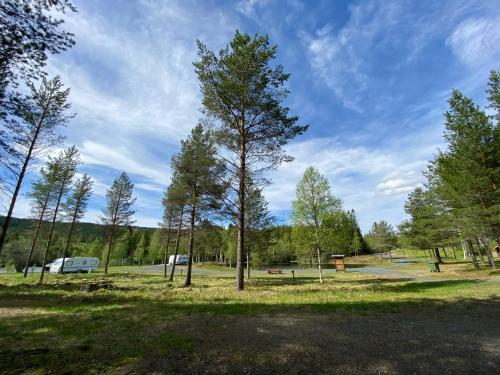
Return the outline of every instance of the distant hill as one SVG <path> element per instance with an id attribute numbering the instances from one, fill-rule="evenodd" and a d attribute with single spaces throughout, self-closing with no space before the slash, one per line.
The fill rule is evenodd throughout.
<path id="1" fill-rule="evenodd" d="M 106 225 L 84 222 L 78 222 L 75 227 L 75 234 L 84 242 L 90 241 L 96 237 L 103 238 L 106 234 Z M 26 234 L 33 231 L 36 224 L 36 220 L 27 218 L 12 218 L 12 219 L 9 231 L 9 237 L 17 235 Z M 60 232 L 65 232 L 69 230 L 70 223 L 63 222 L 61 223 L 57 223 L 57 230 Z M 153 232 L 158 228 L 132 226 L 133 231 L 139 231 L 146 230 Z M 4 222 L 6 216 L 0 216 L 0 223 Z M 50 223 L 45 222 L 45 226 Z"/>

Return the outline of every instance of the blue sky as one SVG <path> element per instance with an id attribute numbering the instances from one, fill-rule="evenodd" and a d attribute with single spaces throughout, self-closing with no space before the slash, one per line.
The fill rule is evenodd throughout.
<path id="1" fill-rule="evenodd" d="M 224 1 L 118 1 L 84 0 L 75 2 L 80 12 L 66 16 L 65 28 L 76 35 L 76 45 L 71 51 L 50 58 L 48 70 L 51 75 L 60 74 L 65 84 L 72 89 L 71 100 L 77 116 L 64 131 L 69 143 L 78 145 L 85 163 L 81 169 L 95 178 L 94 194 L 85 221 L 97 221 L 107 188 L 121 171 L 127 171 L 136 186 L 136 219 L 138 225 L 156 226 L 162 216 L 161 197 L 170 177 L 170 157 L 200 117 L 201 96 L 191 62 L 196 59 L 195 41 L 198 37 L 212 49 L 219 49 L 229 41 L 237 28 L 250 33 L 265 33 L 279 46 L 277 59 L 291 75 L 288 85 L 291 93 L 287 103 L 303 124 L 310 124 L 309 131 L 286 146 L 295 161 L 269 174 L 274 183 L 264 191 L 274 215 L 287 220 L 297 181 L 308 166 L 315 165 L 329 180 L 334 194 L 344 200 L 344 208 L 355 209 L 363 231 L 367 231 L 373 222 L 384 219 L 395 225 L 404 218 L 403 204 L 409 191 L 422 182 L 421 171 L 438 147 L 442 147 L 443 116 L 451 90 L 456 87 L 483 106 L 488 70 L 500 68 L 500 1 L 284 1 L 254 0 L 234 2 Z M 15 212 L 17 216 L 29 216 L 29 201 L 22 197 Z"/>

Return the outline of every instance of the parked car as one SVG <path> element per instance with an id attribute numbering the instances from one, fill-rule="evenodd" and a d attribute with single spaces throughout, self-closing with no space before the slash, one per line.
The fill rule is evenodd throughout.
<path id="1" fill-rule="evenodd" d="M 63 272 L 67 273 L 90 272 L 96 270 L 98 266 L 99 258 L 95 257 L 75 257 L 73 258 L 66 258 L 64 261 L 64 265 Z M 54 261 L 51 265 L 50 270 L 51 273 L 60 273 L 63 262 L 63 258 L 59 258 Z"/>

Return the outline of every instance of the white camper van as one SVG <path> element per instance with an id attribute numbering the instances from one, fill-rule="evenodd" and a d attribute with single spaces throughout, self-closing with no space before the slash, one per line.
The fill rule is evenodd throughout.
<path id="1" fill-rule="evenodd" d="M 176 260 L 176 265 L 187 265 L 188 263 L 188 255 L 178 254 Z M 171 255 L 169 258 L 168 264 L 171 265 L 173 264 L 174 260 L 174 255 Z"/>
<path id="2" fill-rule="evenodd" d="M 98 266 L 99 258 L 95 257 L 75 257 L 73 258 L 66 258 L 64 262 L 64 267 L 63 272 L 67 273 L 90 272 L 96 270 Z M 50 268 L 50 273 L 60 273 L 61 269 L 63 258 L 55 259 Z"/>

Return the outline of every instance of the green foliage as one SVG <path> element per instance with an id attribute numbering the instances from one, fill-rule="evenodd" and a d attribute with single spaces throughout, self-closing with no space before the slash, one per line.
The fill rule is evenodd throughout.
<path id="1" fill-rule="evenodd" d="M 332 248 L 330 232 L 327 228 L 325 221 L 330 217 L 341 211 L 342 205 L 340 199 L 334 197 L 330 190 L 330 186 L 326 178 L 320 174 L 318 170 L 313 167 L 308 167 L 305 172 L 301 180 L 297 183 L 296 198 L 292 204 L 292 214 L 293 230 L 292 234 L 294 241 L 298 246 L 297 250 L 298 254 L 306 257 L 315 255 L 321 249 Z"/>
<path id="2" fill-rule="evenodd" d="M 237 289 L 242 290 L 244 286 L 243 269 L 245 246 L 245 213 L 247 184 L 250 178 L 256 182 L 264 171 L 274 168 L 284 162 L 288 162 L 293 159 L 285 153 L 282 147 L 290 140 L 306 131 L 307 127 L 297 125 L 298 117 L 289 115 L 289 108 L 283 105 L 289 93 L 285 86 L 290 75 L 284 72 L 282 66 L 271 64 L 276 56 L 277 46 L 271 46 L 267 36 L 251 35 L 237 31 L 230 43 L 217 54 L 210 50 L 201 42 L 197 41 L 199 61 L 193 63 L 200 83 L 204 113 L 214 120 L 214 132 L 218 145 L 224 150 L 218 154 L 224 161 L 226 169 L 225 180 L 231 187 L 225 199 L 227 215 L 236 222 L 239 231 L 237 251 Z"/>
<path id="3" fill-rule="evenodd" d="M 3 0 L 0 5 L 0 109 L 8 85 L 17 86 L 18 75 L 28 81 L 42 77 L 46 74 L 43 70 L 49 53 L 56 54 L 74 46 L 73 34 L 60 29 L 64 20 L 55 18 L 54 14 L 61 14 L 68 10 L 76 12 L 76 9 L 69 0 L 52 0 L 48 1 L 32 0 Z"/>
<path id="4" fill-rule="evenodd" d="M 68 114 L 71 105 L 68 101 L 69 89 L 65 89 L 59 77 L 49 80 L 43 77 L 40 87 L 35 87 L 31 82 L 28 86 L 30 95 L 13 95 L 9 101 L 9 115 L 2 125 L 3 127 L 0 133 L 0 158 L 3 176 L 0 180 L 2 184 L 1 188 L 11 193 L 9 206 L 0 237 L 0 254 L 5 242 L 12 217 L 13 211 L 25 176 L 34 159 L 38 157 L 40 153 L 50 147 L 61 143 L 63 137 L 55 135 L 55 131 L 58 127 L 66 125 L 74 115 Z"/>
<path id="5" fill-rule="evenodd" d="M 390 251 L 396 249 L 397 245 L 397 235 L 392 225 L 383 220 L 382 221 L 373 223 L 372 227 L 368 233 L 365 237 L 367 243 L 369 248 L 373 251 L 379 252 L 383 252 Z"/>
<path id="6" fill-rule="evenodd" d="M 133 255 L 134 257 L 134 261 L 139 262 L 137 263 L 142 264 L 144 260 L 148 257 L 149 253 L 150 245 L 150 238 L 149 231 L 146 230 L 142 232 L 140 239 L 136 247 Z"/>
<path id="7" fill-rule="evenodd" d="M 494 268 L 494 262 L 489 247 L 488 238 L 498 238 L 500 234 L 500 191 L 499 187 L 500 165 L 500 132 L 499 128 L 500 94 L 500 80 L 498 71 L 491 71 L 488 92 L 489 108 L 495 113 L 488 115 L 458 90 L 454 90 L 449 101 L 450 108 L 445 114 L 445 129 L 444 136 L 447 146 L 446 151 L 440 151 L 430 163 L 424 174 L 427 180 L 424 188 L 418 188 L 410 194 L 405 205 L 406 212 L 410 215 L 410 219 L 401 225 L 400 230 L 408 243 L 420 248 L 434 248 L 468 239 L 474 242 L 478 239 L 485 248 L 491 264 Z"/>
<path id="8" fill-rule="evenodd" d="M 106 206 L 103 210 L 103 215 L 101 219 L 104 225 L 121 226 L 130 226 L 133 222 L 132 217 L 135 212 L 132 208 L 136 200 L 136 199 L 133 195 L 134 184 L 130 180 L 128 176 L 124 171 L 113 182 L 112 186 L 107 190 L 106 197 Z"/>
<path id="9" fill-rule="evenodd" d="M 163 257 L 164 244 L 165 240 L 165 235 L 164 230 L 160 229 L 155 229 L 151 237 L 149 248 L 149 252 L 146 258 L 153 263 L 157 262 L 162 261 Z"/>

